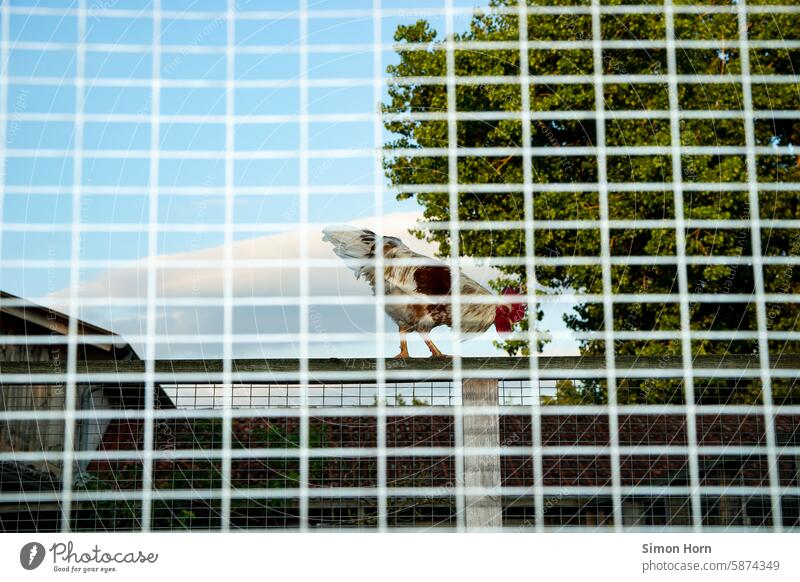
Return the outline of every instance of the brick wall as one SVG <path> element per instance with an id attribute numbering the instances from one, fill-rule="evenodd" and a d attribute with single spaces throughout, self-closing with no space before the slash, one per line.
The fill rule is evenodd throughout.
<path id="1" fill-rule="evenodd" d="M 580 415 L 547 415 L 542 417 L 543 473 L 545 486 L 606 486 L 611 484 L 611 459 L 607 453 L 547 455 L 547 447 L 593 446 L 606 447 L 610 444 L 608 418 L 600 414 Z M 194 451 L 194 457 L 156 463 L 156 485 L 176 484 L 170 473 L 179 472 L 188 486 L 196 475 L 201 481 L 215 466 L 214 459 L 199 452 L 221 447 L 221 421 L 161 420 L 156 426 L 154 448 Z M 386 443 L 389 448 L 453 447 L 454 443 L 452 418 L 448 416 L 410 416 L 392 415 L 387 418 Z M 533 463 L 528 449 L 532 443 L 529 416 L 505 415 L 500 418 L 500 443 L 509 453 L 502 456 L 502 481 L 505 486 L 529 487 L 533 485 Z M 686 418 L 680 415 L 621 415 L 619 419 L 619 441 L 621 446 L 687 446 Z M 233 419 L 233 449 L 252 448 L 284 449 L 290 454 L 296 454 L 299 441 L 299 419 L 291 417 Z M 688 485 L 687 455 L 672 453 L 621 455 L 621 481 L 623 485 Z M 310 419 L 310 445 L 315 448 L 372 448 L 377 446 L 376 418 L 340 416 Z M 454 461 L 448 456 L 399 455 L 387 457 L 388 486 L 447 487 L 454 482 Z M 759 415 L 700 415 L 697 419 L 697 436 L 701 446 L 739 446 L 764 445 L 764 422 Z M 700 454 L 701 485 L 765 485 L 767 477 L 766 455 Z M 360 455 L 355 452 L 352 456 L 311 459 L 311 487 L 371 487 L 377 485 L 377 461 L 374 455 Z M 297 460 L 256 458 L 232 461 L 235 487 L 296 486 Z M 109 428 L 100 451 L 141 448 L 142 422 L 114 421 Z M 97 460 L 90 465 L 90 472 L 108 481 L 128 476 L 135 487 L 140 470 L 138 463 Z M 800 416 L 781 415 L 775 420 L 782 442 L 800 442 Z M 781 484 L 798 486 L 797 457 L 779 455 Z"/>

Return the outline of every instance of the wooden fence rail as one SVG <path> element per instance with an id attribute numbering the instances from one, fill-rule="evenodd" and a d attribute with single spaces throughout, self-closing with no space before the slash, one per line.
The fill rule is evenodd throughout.
<path id="1" fill-rule="evenodd" d="M 575 377 L 605 377 L 606 361 L 604 356 L 541 356 L 534 359 L 535 368 L 541 379 L 567 379 Z M 331 381 L 373 377 L 377 364 L 374 358 L 328 358 L 308 360 L 304 371 L 308 373 L 311 381 Z M 460 363 L 460 369 L 464 377 L 503 379 L 516 379 L 528 377 L 531 363 L 528 357 L 462 357 Z M 234 380 L 260 380 L 299 378 L 303 367 L 300 359 L 235 359 L 230 362 Z M 757 355 L 706 355 L 692 357 L 692 367 L 696 376 L 705 374 L 728 377 L 759 376 L 761 359 Z M 668 377 L 682 377 L 683 363 L 681 356 L 616 356 L 615 368 L 619 377 L 648 377 L 656 373 Z M 386 359 L 384 364 L 388 379 L 448 378 L 452 376 L 455 361 L 451 358 L 413 358 L 405 360 Z M 190 375 L 192 381 L 219 381 L 223 373 L 223 360 L 188 359 L 184 360 L 157 360 L 152 363 L 156 381 L 167 381 L 171 375 L 179 376 Z M 146 372 L 146 361 L 94 361 L 77 361 L 76 372 L 78 381 L 91 381 L 91 375 L 103 376 L 103 381 L 113 381 L 117 375 L 120 381 L 133 381 Z M 30 383 L 28 376 L 45 377 L 67 374 L 67 363 L 63 361 L 49 362 L 0 362 L 0 384 Z M 770 358 L 770 370 L 782 376 L 795 376 L 794 372 L 800 372 L 800 354 L 786 354 Z"/>

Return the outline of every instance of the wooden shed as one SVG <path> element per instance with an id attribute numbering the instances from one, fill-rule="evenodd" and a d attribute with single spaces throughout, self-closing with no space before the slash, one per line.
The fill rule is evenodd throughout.
<path id="1" fill-rule="evenodd" d="M 43 384 L 23 383 L 0 377 L 0 411 L 22 411 L 31 413 L 24 419 L 3 419 L 0 423 L 0 453 L 34 453 L 63 451 L 65 427 L 64 419 L 36 418 L 38 411 L 64 410 L 66 394 L 64 382 Z M 0 345 L 0 362 L 51 362 L 57 367 L 67 362 L 70 316 L 5 292 L 0 291 L 0 336 L 5 339 Z M 60 490 L 62 467 L 59 461 L 23 457 L 16 459 L 6 454 L 0 462 L 0 492 Z M 144 384 L 100 383 L 84 383 L 76 385 L 76 405 L 79 410 L 120 409 L 140 409 L 144 407 Z M 77 360 L 139 361 L 138 355 L 121 337 L 110 331 L 83 321 L 77 321 L 78 349 Z M 80 418 L 75 425 L 75 451 L 96 451 L 110 423 L 109 418 Z M 157 386 L 155 408 L 173 408 L 172 402 Z M 86 459 L 75 462 L 73 475 L 78 479 L 91 461 Z M 0 503 L 0 515 L 7 515 L 13 504 Z M 47 337 L 52 338 L 43 342 L 29 339 Z M 85 342 L 80 338 L 90 336 Z"/>

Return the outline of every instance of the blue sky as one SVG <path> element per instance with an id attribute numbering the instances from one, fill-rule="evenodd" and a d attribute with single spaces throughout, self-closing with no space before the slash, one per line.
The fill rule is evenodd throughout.
<path id="1" fill-rule="evenodd" d="M 160 41 L 162 48 L 160 71 L 153 71 L 152 50 L 136 51 L 128 48 L 153 44 L 152 2 L 109 0 L 87 3 L 85 71 L 86 83 L 84 112 L 95 117 L 83 125 L 82 185 L 92 192 L 83 194 L 80 220 L 85 223 L 109 225 L 109 234 L 87 235 L 83 258 L 129 259 L 146 256 L 150 160 L 145 156 L 150 148 L 152 91 L 141 83 L 152 78 L 177 81 L 225 81 L 226 54 L 191 54 L 195 47 L 223 48 L 227 43 L 225 22 L 210 13 L 226 10 L 226 1 L 162 1 L 162 11 L 210 12 L 197 19 L 162 17 Z M 78 42 L 78 16 L 13 12 L 8 27 L 12 44 L 8 57 L 7 157 L 3 219 L 5 223 L 69 225 L 73 221 L 71 189 L 74 179 L 75 123 L 62 115 L 76 113 L 77 49 L 62 44 Z M 223 194 L 172 195 L 174 188 L 224 188 L 226 88 L 218 87 L 162 87 L 159 112 L 170 120 L 160 122 L 160 141 L 158 221 L 163 225 L 197 223 L 199 204 L 211 208 L 201 218 L 208 224 L 222 223 Z M 285 81 L 285 87 L 236 87 L 233 104 L 236 116 L 299 114 L 299 55 L 295 52 L 269 54 L 274 48 L 299 45 L 299 19 L 291 13 L 278 20 L 239 20 L 236 25 L 236 47 L 264 47 L 264 52 L 237 54 L 234 67 L 236 81 Z M 285 188 L 286 194 L 235 193 L 235 223 L 285 224 L 290 229 L 300 220 L 297 193 L 290 191 L 299 184 L 298 158 L 235 161 L 234 187 Z M 374 194 L 349 188 L 374 184 L 375 163 L 373 157 L 334 160 L 313 157 L 309 163 L 309 185 L 331 187 L 331 193 L 312 196 L 309 202 L 309 220 L 343 222 L 375 214 Z M 254 123 L 240 117 L 234 127 L 236 152 L 296 150 L 300 147 L 300 125 L 296 119 L 272 123 Z M 308 107 L 311 114 L 371 114 L 376 107 L 372 85 L 311 87 Z M 70 258 L 70 232 L 5 232 L 2 251 L 4 259 Z M 368 83 L 373 71 L 373 51 L 359 48 L 351 52 L 312 53 L 309 58 L 308 79 L 362 79 Z M 320 150 L 375 147 L 374 124 L 367 120 L 351 122 L 316 122 L 309 125 L 309 149 Z M 372 18 L 309 19 L 309 45 L 361 45 L 373 41 L 373 19 Z M 30 271 L 22 289 L 7 277 L 3 287 L 33 296 L 42 295 L 43 276 Z M 296 10 L 299 3 L 288 0 L 237 3 L 240 10 Z M 189 237 L 166 233 L 159 236 L 157 253 L 186 251 Z M 310 2 L 311 10 L 369 9 L 371 2 L 349 1 Z M 408 211 L 414 203 L 400 204 L 389 192 L 382 198 L 385 212 Z M 78 6 L 77 2 L 13 1 L 11 6 L 59 7 Z M 219 159 L 181 159 L 181 152 L 220 152 Z M 142 224 L 142 233 L 113 233 L 117 224 Z M 397 23 L 413 19 L 385 18 L 382 31 L 388 39 Z M 204 245 L 220 244 L 222 233 L 205 233 Z M 111 158 L 96 155 L 110 149 L 130 155 Z M 114 120 L 113 115 L 140 115 L 143 120 Z M 413 7 L 414 3 L 389 1 L 385 7 Z M 56 274 L 57 283 L 68 284 L 65 271 Z M 116 46 L 121 52 L 106 51 L 104 44 Z M 137 11 L 120 17 L 119 9 Z M 441 3 L 420 2 L 422 7 Z M 254 233 L 237 233 L 238 239 Z M 52 271 L 47 284 L 54 284 Z"/>
<path id="2" fill-rule="evenodd" d="M 152 91 L 142 84 L 156 78 L 166 81 L 224 81 L 227 73 L 225 53 L 192 54 L 191 50 L 226 46 L 225 1 L 162 1 L 162 11 L 176 11 L 200 17 L 185 19 L 162 15 L 160 41 L 162 48 L 160 71 L 153 71 L 152 51 L 146 49 L 153 41 L 152 2 L 127 0 L 87 1 L 84 112 L 95 117 L 83 124 L 82 185 L 92 193 L 84 193 L 80 219 L 87 224 L 146 224 L 150 161 L 144 156 L 150 148 Z M 6 167 L 3 218 L 5 223 L 68 224 L 74 221 L 70 191 L 74 181 L 75 123 L 66 116 L 76 113 L 77 50 L 68 44 L 78 42 L 78 16 L 45 12 L 11 12 L 8 28 L 11 45 L 8 56 Z M 164 225 L 196 222 L 198 202 L 221 208 L 222 195 L 187 197 L 169 194 L 174 188 L 222 188 L 225 184 L 225 87 L 161 87 L 159 112 L 170 119 L 160 122 L 159 221 Z M 286 86 L 263 88 L 237 86 L 234 93 L 235 116 L 299 114 L 299 56 L 296 52 L 274 53 L 300 44 L 297 0 L 238 1 L 238 11 L 264 10 L 289 11 L 279 19 L 238 20 L 234 45 L 255 51 L 236 55 L 234 79 L 241 82 L 270 80 Z M 313 47 L 320 45 L 354 45 L 354 51 L 309 54 L 308 79 L 331 79 L 331 86 L 309 88 L 309 114 L 372 114 L 376 107 L 372 78 L 374 52 L 361 46 L 373 42 L 373 21 L 371 17 L 313 18 L 313 10 L 370 9 L 372 1 L 311 0 L 308 43 Z M 374 183 L 375 160 L 368 156 L 335 160 L 313 157 L 309 163 L 309 185 L 330 188 L 336 193 L 314 195 L 309 201 L 310 221 L 346 221 L 375 214 L 374 194 L 363 190 Z M 295 150 L 300 146 L 300 127 L 296 119 L 260 124 L 238 117 L 234 128 L 236 152 Z M 299 161 L 291 157 L 285 159 L 236 160 L 233 181 L 235 187 L 292 189 L 299 183 Z M 309 125 L 309 150 L 366 149 L 376 146 L 372 121 L 320 121 Z M 268 223 L 285 222 L 288 228 L 299 220 L 297 193 L 261 196 L 236 192 L 235 222 Z M 3 258 L 37 259 L 48 245 L 56 246 L 56 258 L 68 258 L 70 233 L 4 233 Z M 409 9 L 408 17 L 385 17 L 381 30 L 387 42 L 399 23 L 415 21 L 414 7 L 442 7 L 442 1 L 385 0 L 382 7 Z M 120 258 L 145 255 L 146 235 L 135 241 L 129 233 L 120 249 Z M 78 2 L 13 0 L 11 7 L 78 7 Z M 158 253 L 183 251 L 181 237 L 165 235 L 159 239 Z M 401 203 L 389 192 L 383 198 L 384 212 L 411 211 L 414 202 Z M 180 158 L 180 153 L 220 152 L 218 160 Z M 36 277 L 26 277 L 26 294 L 39 296 Z M 396 57 L 388 51 L 382 55 L 382 69 Z M 120 157 L 99 157 L 97 152 L 120 151 Z M 220 213 L 206 213 L 206 221 L 221 221 Z M 122 115 L 139 115 L 141 120 L 112 119 Z M 344 79 L 362 79 L 363 85 L 347 83 Z M 121 188 L 142 190 L 122 195 Z M 430 19 L 443 27 L 442 17 Z"/>
<path id="3" fill-rule="evenodd" d="M 191 225 L 221 225 L 224 221 L 226 118 L 225 0 L 162 0 L 160 70 L 153 71 L 153 2 L 129 0 L 87 0 L 86 5 L 84 118 L 80 161 L 75 160 L 78 58 L 78 16 L 64 9 L 80 3 L 51 0 L 13 0 L 8 29 L 6 156 L 2 209 L 3 223 L 10 226 L 2 233 L 0 288 L 32 299 L 62 293 L 69 283 L 69 264 L 48 265 L 46 261 L 72 259 L 70 226 L 79 220 L 94 230 L 83 234 L 80 255 L 84 260 L 107 261 L 109 269 L 148 256 L 152 79 L 161 80 L 158 156 L 158 224 L 181 231 L 158 233 L 156 255 L 198 252 L 223 245 L 223 232 L 192 232 Z M 241 15 L 254 10 L 286 11 L 279 18 L 237 19 L 234 40 L 234 151 L 239 152 L 274 152 L 274 159 L 236 159 L 233 172 L 234 224 L 251 226 L 234 236 L 241 241 L 296 229 L 301 219 L 299 198 L 300 96 L 298 0 L 237 1 Z M 374 191 L 376 165 L 371 149 L 383 143 L 385 132 L 376 140 L 373 115 L 377 107 L 373 85 L 374 53 L 374 20 L 368 15 L 348 15 L 343 11 L 372 9 L 372 0 L 309 0 L 308 113 L 332 116 L 309 124 L 309 186 L 322 191 L 308 197 L 309 222 L 346 223 L 376 215 Z M 382 42 L 390 42 L 397 25 L 419 19 L 415 9 L 444 7 L 444 0 L 382 0 L 383 9 L 402 9 L 404 13 L 382 18 Z M 389 190 L 382 196 L 383 213 L 412 217 L 421 210 L 415 201 L 398 202 Z M 81 216 L 72 216 L 75 164 L 80 163 Z M 366 150 L 363 157 L 330 159 L 326 150 Z M 81 270 L 82 283 L 102 277 L 103 267 L 95 265 Z M 107 314 L 99 323 L 117 329 L 121 314 Z M 397 59 L 391 51 L 381 53 L 381 71 Z M 444 17 L 427 17 L 443 33 Z M 480 2 L 457 0 L 454 5 L 472 7 Z M 338 17 L 314 18 L 314 10 Z M 457 17 L 456 28 L 465 26 L 469 19 Z"/>

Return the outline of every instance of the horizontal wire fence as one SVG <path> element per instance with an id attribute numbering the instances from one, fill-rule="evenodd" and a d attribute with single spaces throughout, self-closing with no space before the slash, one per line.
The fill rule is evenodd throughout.
<path id="1" fill-rule="evenodd" d="M 175 9 L 175 2 L 155 0 L 142 9 L 79 0 L 70 7 L 31 6 L 6 0 L 0 9 L 0 148 L 3 159 L 0 204 L 0 292 L 0 342 L 0 527 L 3 531 L 306 530 L 318 528 L 489 530 L 796 530 L 800 525 L 800 415 L 798 301 L 800 96 L 797 79 L 800 4 L 768 1 L 497 1 L 478 10 L 457 0 L 355 2 L 298 0 L 285 10 L 239 0 L 220 2 L 217 10 Z M 320 258 L 309 241 L 329 222 L 319 200 L 370 205 L 380 248 L 392 196 L 416 198 L 427 213 L 414 227 L 437 244 L 450 282 L 425 296 L 394 295 L 381 274 L 400 267 L 430 268 L 428 259 L 370 255 L 359 266 L 377 271 L 374 297 L 314 288 L 344 266 L 332 252 Z M 454 339 L 447 363 L 393 360 L 386 344 L 397 337 L 383 310 L 410 306 L 446 310 Z M 512 358 L 470 358 L 468 345 L 492 340 L 469 329 L 470 307 L 493 309 L 526 303 L 529 317 L 501 339 Z M 460 292 L 459 267 L 486 268 L 521 295 L 474 296 Z M 79 315 L 117 308 L 131 310 L 141 323 L 120 337 L 80 322 Z M 235 255 L 234 246 L 246 238 L 289 231 L 300 233 L 283 255 Z M 313 318 L 323 306 L 365 307 L 369 324 L 350 332 L 326 328 Z M 133 277 L 135 288 L 109 296 L 82 293 L 87 276 L 114 267 L 109 281 Z M 578 306 L 562 329 L 540 329 L 535 314 L 558 305 Z M 68 291 L 47 296 L 44 309 L 20 291 L 60 275 Z M 371 359 L 316 359 L 327 350 L 340 354 L 364 340 L 375 346 Z M 262 294 L 247 279 L 257 270 L 286 282 L 282 291 Z M 582 357 L 545 359 L 539 343 L 566 341 Z M 197 323 L 168 331 L 161 320 L 186 308 Z M 105 197 L 131 210 L 131 216 L 92 213 Z M 66 207 L 42 220 L 16 210 L 23 199 L 27 208 Z M 168 210 L 200 197 L 200 210 L 191 218 Z M 164 251 L 171 235 L 190 235 L 181 253 Z M 175 345 L 194 349 L 194 360 L 170 358 Z M 170 275 L 190 274 L 187 288 L 170 289 Z M 237 360 L 240 348 L 260 348 L 259 359 Z M 218 281 L 210 294 L 193 289 L 209 277 Z M 269 358 L 274 348 L 292 348 L 293 358 Z M 266 215 L 247 211 L 252 200 L 270 207 Z M 249 325 L 271 307 L 271 325 Z M 192 256 L 206 241 L 219 251 Z M 266 137 L 247 139 L 252 126 Z"/>
<path id="2" fill-rule="evenodd" d="M 376 416 L 378 386 L 366 380 L 359 383 L 319 383 L 308 386 L 310 487 L 309 525 L 320 528 L 373 528 L 377 525 L 378 500 L 363 493 L 376 487 L 378 454 L 387 455 L 387 521 L 393 527 L 455 527 L 454 416 L 464 408 L 451 382 L 388 382 L 382 390 L 386 398 L 386 447 L 377 447 Z M 225 401 L 225 386 L 208 384 L 162 384 L 153 427 L 154 501 L 152 511 L 154 529 L 219 529 L 221 522 L 221 458 L 230 456 L 233 488 L 232 527 L 246 529 L 297 528 L 299 524 L 298 485 L 300 386 L 276 383 L 232 385 L 232 448 L 222 448 L 222 422 L 219 411 Z M 528 380 L 500 380 L 496 401 L 466 410 L 471 416 L 499 406 L 496 447 L 467 446 L 469 451 L 493 456 L 500 470 L 502 523 L 504 527 L 534 530 L 536 513 L 532 490 L 530 405 L 540 405 L 545 527 L 607 527 L 613 524 L 610 480 L 608 410 L 603 404 L 578 403 L 569 395 L 582 383 L 543 381 L 535 391 Z M 698 458 L 701 480 L 703 525 L 708 528 L 769 527 L 770 520 L 762 406 L 729 404 L 743 388 L 741 379 L 698 381 Z M 629 527 L 686 528 L 690 523 L 686 420 L 683 405 L 619 405 L 618 409 L 624 520 Z M 76 505 L 71 518 L 72 530 L 139 530 L 141 525 L 143 411 L 131 407 L 123 417 L 119 410 L 83 410 L 76 428 L 80 445 L 74 457 L 84 470 L 75 487 Z M 39 510 L 43 530 L 56 524 L 55 505 L 60 496 L 59 483 L 42 479 L 46 471 L 17 468 L 22 490 L 4 496 L 16 505 L 15 522 L 4 522 L 9 529 L 32 529 L 22 508 Z M 775 418 L 781 477 L 788 515 L 792 515 L 800 488 L 800 444 L 797 427 L 800 405 L 786 404 Z M 11 420 L 11 431 L 17 438 L 34 429 L 43 441 L 64 434 L 58 414 L 50 423 L 37 414 L 37 422 Z M 57 467 L 64 452 L 19 451 L 3 456 L 6 484 L 10 483 L 7 460 L 38 465 L 45 459 Z M 6 385 L 4 408 L 23 419 L 25 406 L 14 405 L 30 397 L 28 386 Z M 81 390 L 83 403 L 87 394 L 123 394 L 139 387 L 99 385 Z M 620 400 L 628 399 L 653 379 L 643 378 L 620 382 Z"/>

